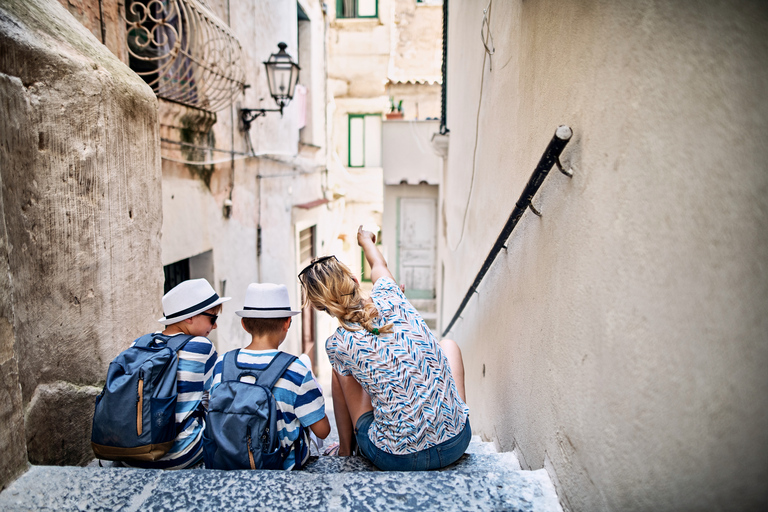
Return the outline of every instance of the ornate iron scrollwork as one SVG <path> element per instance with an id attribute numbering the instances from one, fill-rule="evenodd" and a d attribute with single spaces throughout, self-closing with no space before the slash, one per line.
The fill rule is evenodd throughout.
<path id="1" fill-rule="evenodd" d="M 212 112 L 219 111 L 232 103 L 235 95 L 244 88 L 244 74 L 241 45 L 228 26 L 211 12 L 202 0 L 127 0 L 125 16 L 127 27 L 127 41 L 131 68 L 150 85 L 158 97 Z"/>

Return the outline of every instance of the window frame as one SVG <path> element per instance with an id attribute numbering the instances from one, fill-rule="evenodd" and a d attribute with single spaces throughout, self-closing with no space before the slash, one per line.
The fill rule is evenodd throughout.
<path id="1" fill-rule="evenodd" d="M 366 156 L 366 142 L 367 142 L 365 129 L 366 125 L 365 119 L 368 117 L 375 117 L 379 118 L 380 122 L 383 121 L 381 113 L 347 113 L 347 133 L 348 137 L 347 144 L 347 155 L 346 166 L 349 168 L 362 169 L 368 167 L 381 167 L 381 162 L 376 166 L 369 165 Z M 362 165 L 351 165 L 352 155 L 352 119 L 362 119 L 363 125 L 362 148 Z M 381 141 L 379 141 L 379 150 L 381 153 Z"/>
<path id="2" fill-rule="evenodd" d="M 358 5 L 359 0 L 354 0 L 355 4 L 355 15 L 351 17 L 342 15 L 343 10 L 342 7 L 344 0 L 336 0 L 336 18 L 345 20 L 356 19 L 377 19 L 379 16 L 378 6 L 379 0 L 374 0 L 375 4 L 375 14 L 370 16 L 361 16 L 357 15 Z"/>

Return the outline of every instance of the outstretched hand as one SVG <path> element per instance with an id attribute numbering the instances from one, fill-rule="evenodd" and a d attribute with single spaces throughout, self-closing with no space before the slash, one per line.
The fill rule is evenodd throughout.
<path id="1" fill-rule="evenodd" d="M 361 224 L 358 229 L 357 235 L 357 239 L 358 245 L 362 247 L 363 243 L 367 240 L 371 240 L 374 244 L 376 240 L 376 235 L 369 231 L 363 230 L 363 226 Z"/>

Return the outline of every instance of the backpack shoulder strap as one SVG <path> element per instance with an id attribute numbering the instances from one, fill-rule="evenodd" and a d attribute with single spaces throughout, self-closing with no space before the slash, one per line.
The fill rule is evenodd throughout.
<path id="1" fill-rule="evenodd" d="M 140 348 L 149 348 L 153 343 L 155 338 L 155 334 L 151 333 L 150 334 L 146 334 L 140 337 L 135 340 L 132 346 Z"/>
<path id="2" fill-rule="evenodd" d="M 293 361 L 298 358 L 296 356 L 282 352 L 279 352 L 273 359 L 264 371 L 259 376 L 257 383 L 259 385 L 271 389 L 282 376 Z"/>
<path id="3" fill-rule="evenodd" d="M 162 339 L 166 342 L 168 347 L 172 349 L 175 352 L 182 350 L 187 343 L 196 336 L 186 334 L 169 336 L 160 334 L 155 334 L 154 337 Z"/>
<path id="4" fill-rule="evenodd" d="M 237 366 L 237 360 L 240 350 L 238 349 L 225 353 L 222 361 L 221 382 L 239 380 L 240 371 Z"/>

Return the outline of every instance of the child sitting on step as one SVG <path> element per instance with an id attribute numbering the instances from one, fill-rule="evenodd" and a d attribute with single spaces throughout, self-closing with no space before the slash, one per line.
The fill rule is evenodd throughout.
<path id="1" fill-rule="evenodd" d="M 213 365 L 217 357 L 216 349 L 207 337 L 217 326 L 217 318 L 224 303 L 231 297 L 219 297 L 206 279 L 193 279 L 182 282 L 163 296 L 162 301 L 164 316 L 158 321 L 166 327 L 161 334 L 168 336 L 194 335 L 178 353 L 179 361 L 177 373 L 178 397 L 175 412 L 175 421 L 178 434 L 170 450 L 161 458 L 155 461 L 132 461 L 123 463 L 135 467 L 165 469 L 180 469 L 189 468 L 202 462 L 202 435 L 205 425 L 204 415 L 212 380 Z M 163 342 L 159 339 L 155 339 L 156 345 Z"/>
<path id="2" fill-rule="evenodd" d="M 330 423 L 325 413 L 324 398 L 311 372 L 299 359 L 294 359 L 272 388 L 277 408 L 277 431 L 283 459 L 282 469 L 287 470 L 303 467 L 309 457 L 308 428 L 320 439 L 326 438 L 330 432 Z M 244 309 L 235 313 L 241 318 L 241 324 L 251 337 L 251 344 L 236 352 L 237 372 L 254 370 L 257 375 L 265 370 L 280 353 L 278 348 L 285 339 L 292 322 L 292 317 L 301 312 L 291 310 L 288 292 L 286 285 L 252 283 L 247 287 Z M 213 375 L 212 396 L 216 396 L 215 391 L 222 381 L 224 354 L 216 362 Z M 239 380 L 252 383 L 256 381 L 255 377 L 244 375 Z M 234 444 L 238 441 L 228 440 Z"/>
<path id="3" fill-rule="evenodd" d="M 373 289 L 369 298 L 363 297 L 358 281 L 348 268 L 333 256 L 317 258 L 299 274 L 306 302 L 338 319 L 341 325 L 326 342 L 326 350 L 333 369 L 332 394 L 339 437 L 339 455 L 350 455 L 355 440 L 361 453 L 381 470 L 428 470 L 444 467 L 458 460 L 467 448 L 471 438 L 468 407 L 465 403 L 463 362 L 459 348 L 454 341 L 445 339 L 439 343 L 396 283 L 375 243 L 375 236 L 359 227 L 357 238 L 370 265 Z"/>

